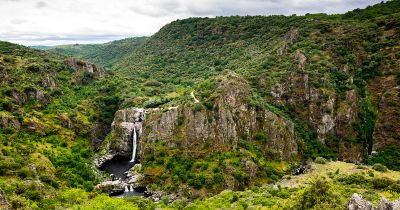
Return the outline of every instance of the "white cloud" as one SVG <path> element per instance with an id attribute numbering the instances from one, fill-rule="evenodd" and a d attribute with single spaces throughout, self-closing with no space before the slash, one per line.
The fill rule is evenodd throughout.
<path id="1" fill-rule="evenodd" d="M 356 8 L 360 8 L 380 2 L 382 0 L 190 0 L 115 0 L 111 1 L 107 0 L 0 0 L 0 18 L 1 22 L 0 33 L 0 39 L 27 45 L 52 45 L 72 43 L 99 43 L 131 36 L 140 36 L 154 34 L 164 25 L 174 20 L 195 16 L 212 16 L 243 15 L 300 14 L 321 12 L 328 13 L 342 13 Z"/>

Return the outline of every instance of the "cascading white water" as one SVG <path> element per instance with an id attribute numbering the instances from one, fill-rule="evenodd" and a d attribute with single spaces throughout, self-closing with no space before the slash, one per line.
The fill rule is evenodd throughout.
<path id="1" fill-rule="evenodd" d="M 125 186 L 125 188 L 124 192 L 129 192 L 128 186 Z"/>
<path id="2" fill-rule="evenodd" d="M 135 160 L 136 153 L 137 141 L 137 135 L 135 126 L 133 126 L 133 131 L 132 146 L 132 157 L 130 162 L 134 162 Z"/>
<path id="3" fill-rule="evenodd" d="M 134 190 L 132 186 L 130 186 L 130 191 L 133 192 Z"/>

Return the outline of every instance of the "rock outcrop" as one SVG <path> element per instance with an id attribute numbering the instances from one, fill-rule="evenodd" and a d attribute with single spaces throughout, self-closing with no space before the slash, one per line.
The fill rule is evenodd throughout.
<path id="1" fill-rule="evenodd" d="M 195 157 L 203 157 L 214 152 L 234 150 L 238 147 L 238 140 L 255 141 L 264 146 L 264 154 L 272 159 L 281 160 L 297 159 L 299 138 L 295 134 L 294 124 L 290 121 L 265 108 L 259 108 L 249 105 L 247 100 L 250 95 L 250 87 L 245 80 L 234 74 L 230 74 L 220 78 L 219 85 L 213 97 L 213 107 L 206 108 L 198 103 L 193 103 L 165 109 L 157 108 L 148 109 L 130 108 L 117 111 L 112 126 L 112 131 L 108 139 L 103 145 L 111 156 L 119 155 L 127 157 L 132 154 L 132 134 L 134 127 L 139 136 L 138 145 L 138 154 L 140 159 L 144 159 L 147 155 L 151 155 L 154 151 L 155 144 L 162 143 L 168 148 L 180 149 L 189 155 Z"/>
<path id="2" fill-rule="evenodd" d="M 382 197 L 380 202 L 378 206 L 374 207 L 372 203 L 366 200 L 360 195 L 356 193 L 354 193 L 350 199 L 346 207 L 347 210 L 400 210 L 400 200 L 397 200 L 393 202 L 388 202 L 386 198 Z"/>
<path id="3" fill-rule="evenodd" d="M 91 63 L 77 59 L 78 58 L 67 58 L 64 60 L 64 64 L 75 72 L 75 79 L 78 84 L 83 84 L 87 83 L 96 78 L 102 77 L 104 74 L 104 70 L 101 68 Z"/>
<path id="4" fill-rule="evenodd" d="M 348 210 L 373 210 L 375 209 L 371 202 L 364 200 L 362 196 L 358 194 L 354 193 L 350 199 L 346 207 L 347 209 Z"/>
<path id="5" fill-rule="evenodd" d="M 18 130 L 21 128 L 21 125 L 17 118 L 9 114 L 4 113 L 0 112 L 0 128 L 12 128 Z"/>
<path id="6" fill-rule="evenodd" d="M 113 181 L 106 181 L 101 183 L 96 186 L 96 189 L 102 192 L 104 192 L 110 194 L 116 194 L 124 192 L 125 183 L 123 181 L 119 180 L 115 180 Z"/>
<path id="7" fill-rule="evenodd" d="M 132 142 L 134 134 L 133 135 L 134 129 L 136 132 L 140 139 L 140 137 L 143 129 L 142 128 L 145 116 L 146 110 L 137 108 L 129 108 L 121 110 L 116 112 L 114 120 L 111 126 L 112 128 L 109 144 L 107 148 L 110 154 L 122 156 L 126 157 L 130 157 L 133 150 L 133 146 Z"/>
<path id="8" fill-rule="evenodd" d="M 6 199 L 4 192 L 0 189 L 0 209 L 2 209 L 6 210 L 10 209 L 9 205 Z"/>

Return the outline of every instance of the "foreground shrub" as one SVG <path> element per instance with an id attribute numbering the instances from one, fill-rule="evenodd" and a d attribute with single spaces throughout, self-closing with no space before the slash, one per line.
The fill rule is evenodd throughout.
<path id="1" fill-rule="evenodd" d="M 373 188 L 376 189 L 384 189 L 388 187 L 393 184 L 394 184 L 394 181 L 388 178 L 384 177 L 380 178 L 374 178 L 370 180 L 370 182 Z"/>
<path id="2" fill-rule="evenodd" d="M 355 184 L 359 185 L 366 184 L 367 182 L 366 178 L 361 174 L 352 174 L 347 176 L 345 175 L 344 175 L 338 178 L 338 181 L 342 182 L 342 183 L 350 185 L 351 184 Z"/>
<path id="3" fill-rule="evenodd" d="M 377 171 L 384 172 L 388 171 L 388 168 L 385 166 L 379 163 L 375 163 L 377 164 L 374 164 L 372 168 Z"/>
<path id="4" fill-rule="evenodd" d="M 315 159 L 315 163 L 322 164 L 326 164 L 327 162 L 328 161 L 324 158 L 322 157 L 318 157 Z"/>
<path id="5" fill-rule="evenodd" d="M 319 177 L 311 181 L 310 187 L 306 188 L 299 192 L 299 194 L 294 198 L 295 203 L 288 209 L 297 209 L 301 210 L 310 209 L 343 209 L 343 205 L 341 201 L 340 197 L 332 188 L 332 184 L 323 177 Z"/>
<path id="6" fill-rule="evenodd" d="M 113 210 L 117 209 L 122 210 L 134 210 L 138 209 L 137 205 L 134 204 L 123 199 L 116 198 L 114 197 L 110 197 L 107 195 L 99 195 L 93 199 L 88 202 L 87 202 L 82 205 L 77 205 L 72 208 L 73 209 L 86 210 L 98 209 L 105 210 Z"/>

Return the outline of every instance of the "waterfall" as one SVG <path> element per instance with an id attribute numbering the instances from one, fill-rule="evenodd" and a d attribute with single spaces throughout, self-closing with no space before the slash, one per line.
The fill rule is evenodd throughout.
<path id="1" fill-rule="evenodd" d="M 130 162 L 134 162 L 135 160 L 136 153 L 137 141 L 137 135 L 135 126 L 133 126 L 133 131 L 132 146 L 132 158 Z"/>
<path id="2" fill-rule="evenodd" d="M 132 186 L 130 186 L 130 191 L 133 192 L 134 190 Z"/>
<path id="3" fill-rule="evenodd" d="M 125 186 L 125 188 L 124 192 L 129 192 L 128 186 Z"/>

